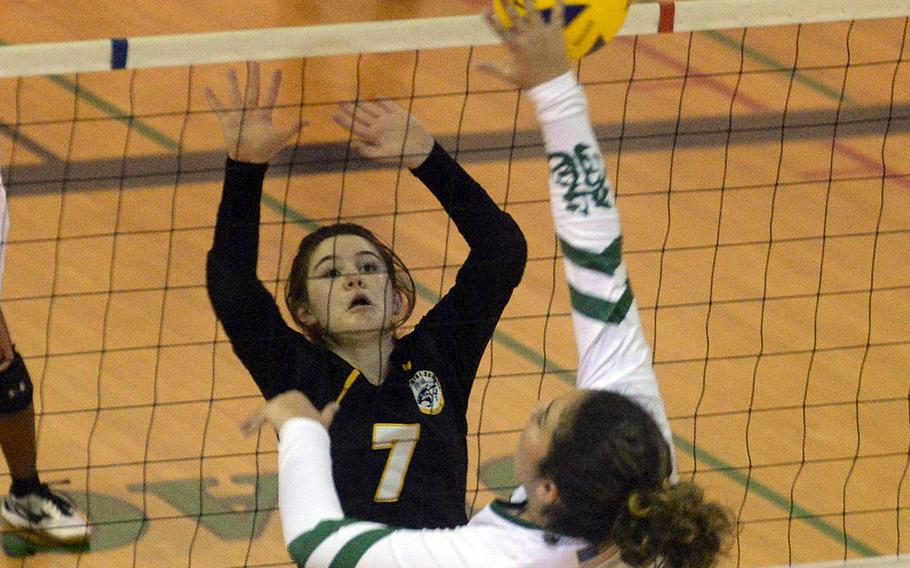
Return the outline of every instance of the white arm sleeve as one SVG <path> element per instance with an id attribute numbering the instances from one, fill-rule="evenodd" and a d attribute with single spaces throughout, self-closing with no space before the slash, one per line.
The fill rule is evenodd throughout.
<path id="1" fill-rule="evenodd" d="M 316 421 L 303 418 L 295 418 L 284 422 L 279 433 L 279 503 L 282 526 L 286 545 L 299 535 L 314 528 L 318 522 L 328 519 L 340 519 L 344 516 L 333 483 L 329 436 L 325 428 Z"/>
<path id="2" fill-rule="evenodd" d="M 3 280 L 5 255 L 7 241 L 10 222 L 5 189 L 2 178 L 2 174 L 0 174 L 0 289 L 2 289 L 2 284 Z"/>
<path id="3" fill-rule="evenodd" d="M 284 538 L 291 557 L 298 565 L 310 568 L 453 568 L 481 568 L 522 565 L 527 552 L 527 542 L 516 539 L 513 531 L 499 526 L 469 526 L 443 530 L 417 530 L 397 529 L 378 523 L 361 521 L 344 517 L 336 493 L 331 471 L 330 443 L 327 432 L 317 421 L 301 418 L 286 421 L 280 431 L 279 454 L 279 504 Z"/>
<path id="4" fill-rule="evenodd" d="M 645 339 L 621 254 L 621 227 L 614 194 L 590 120 L 585 95 L 572 73 L 566 73 L 530 90 L 528 94 L 534 104 L 541 125 L 548 158 L 550 202 L 556 231 L 565 256 L 564 265 L 570 290 L 573 322 L 579 355 L 577 386 L 581 388 L 611 390 L 633 398 L 651 413 L 672 449 L 672 435 L 654 374 L 649 345 Z"/>

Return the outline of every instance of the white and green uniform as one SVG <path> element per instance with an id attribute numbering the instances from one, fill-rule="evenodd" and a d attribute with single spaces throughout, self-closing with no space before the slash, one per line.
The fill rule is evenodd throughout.
<path id="1" fill-rule="evenodd" d="M 585 96 L 570 72 L 529 91 L 541 122 L 550 166 L 550 196 L 557 234 L 562 244 L 573 309 L 573 320 L 579 352 L 578 388 L 612 390 L 636 400 L 652 414 L 670 444 L 670 431 L 651 363 L 651 357 L 621 258 L 620 225 L 612 191 L 590 123 Z M 523 521 L 517 516 L 520 508 L 497 502 L 483 509 L 461 528 L 429 530 L 400 530 L 381 524 L 344 518 L 332 481 L 329 439 L 325 429 L 315 421 L 299 418 L 287 421 L 281 429 L 279 448 L 279 495 L 284 536 L 292 559 L 305 568 L 517 568 L 548 567 L 581 568 L 622 565 L 614 547 L 595 556 L 585 541 L 574 538 L 545 539 L 546 531 Z"/>
<path id="2" fill-rule="evenodd" d="M 637 308 L 628 279 L 627 268 L 621 257 L 622 236 L 615 198 L 588 115 L 586 98 L 570 72 L 530 90 L 542 128 L 549 162 L 550 178 L 550 201 L 555 227 L 564 255 L 564 266 L 570 291 L 573 321 L 579 358 L 577 388 L 614 391 L 631 398 L 649 411 L 672 449 L 672 436 L 653 368 L 650 349 L 642 329 Z"/>

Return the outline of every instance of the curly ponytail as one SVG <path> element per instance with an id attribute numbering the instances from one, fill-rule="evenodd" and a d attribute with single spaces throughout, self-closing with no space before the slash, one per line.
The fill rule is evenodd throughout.
<path id="1" fill-rule="evenodd" d="M 538 464 L 538 477 L 554 481 L 559 493 L 558 501 L 544 506 L 545 527 L 550 533 L 583 538 L 595 546 L 618 545 L 623 561 L 633 566 L 643 566 L 657 561 L 670 568 L 701 568 L 710 566 L 721 551 L 733 525 L 730 515 L 720 505 L 705 501 L 702 490 L 692 483 L 682 483 L 671 487 L 668 481 L 672 467 L 670 448 L 650 414 L 632 400 L 618 393 L 592 390 L 580 403 L 575 411 L 561 419 L 552 437 L 548 453 Z"/>
<path id="2" fill-rule="evenodd" d="M 727 537 L 732 530 L 733 522 L 727 511 L 718 504 L 705 501 L 702 489 L 693 483 L 681 481 L 678 485 L 632 492 L 629 496 L 626 505 L 619 513 L 612 527 L 612 541 L 618 546 L 623 561 L 633 566 L 649 565 L 659 559 L 663 565 L 672 568 L 705 568 L 712 565 L 718 555 L 723 551 Z"/>

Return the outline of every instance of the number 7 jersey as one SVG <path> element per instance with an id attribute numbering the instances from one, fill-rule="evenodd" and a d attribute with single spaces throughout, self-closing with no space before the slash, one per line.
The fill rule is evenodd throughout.
<path id="1" fill-rule="evenodd" d="M 485 191 L 437 144 L 423 164 L 412 172 L 436 197 L 471 248 L 453 287 L 435 304 L 410 333 L 398 339 L 391 354 L 389 371 L 380 386 L 373 385 L 345 360 L 286 325 L 271 293 L 257 277 L 260 203 L 266 166 L 228 161 L 213 247 L 208 257 L 207 287 L 212 304 L 235 352 L 267 399 L 294 388 L 303 392 L 320 408 L 333 400 L 341 403 L 331 430 L 335 482 L 344 511 L 351 516 L 409 527 L 451 527 L 466 523 L 465 496 L 467 469 L 467 405 L 475 374 L 501 314 L 523 272 L 526 256 L 525 240 L 515 221 L 495 204 Z"/>
<path id="2" fill-rule="evenodd" d="M 640 404 L 652 414 L 669 445 L 670 431 L 651 362 L 651 353 L 644 336 L 621 256 L 620 224 L 600 153 L 588 118 L 586 98 L 570 73 L 530 91 L 542 124 L 550 165 L 550 196 L 557 233 L 563 248 L 579 357 L 578 388 L 617 391 Z M 328 458 L 328 438 L 318 422 L 296 418 L 283 425 L 280 453 L 279 490 L 283 529 L 289 552 L 298 566 L 309 568 L 614 568 L 625 566 L 613 545 L 597 551 L 579 538 L 553 535 L 521 518 L 520 491 L 512 503 L 494 502 L 472 518 L 466 526 L 447 530 L 411 530 L 361 521 L 342 514 L 331 485 L 332 464 Z M 307 486 L 306 494 L 299 494 L 294 488 Z"/>

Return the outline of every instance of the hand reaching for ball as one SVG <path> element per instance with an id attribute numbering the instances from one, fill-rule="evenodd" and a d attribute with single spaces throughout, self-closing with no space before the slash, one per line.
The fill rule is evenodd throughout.
<path id="1" fill-rule="evenodd" d="M 526 14 L 520 15 L 511 2 L 505 2 L 505 9 L 512 25 L 507 28 L 501 23 L 492 10 L 488 10 L 485 15 L 488 23 L 501 38 L 511 54 L 511 62 L 504 64 L 485 62 L 478 63 L 477 68 L 521 88 L 530 88 L 548 81 L 568 71 L 569 64 L 563 32 L 564 18 L 564 5 L 561 0 L 557 0 L 552 10 L 549 23 L 545 21 L 533 2 L 528 2 Z"/>

